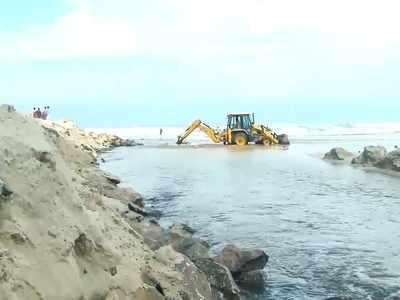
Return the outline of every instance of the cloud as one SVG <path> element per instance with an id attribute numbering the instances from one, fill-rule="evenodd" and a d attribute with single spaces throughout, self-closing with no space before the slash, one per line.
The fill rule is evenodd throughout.
<path id="1" fill-rule="evenodd" d="M 333 1 L 305 0 L 301 1 L 293 0 L 270 1 L 266 0 L 204 0 L 200 1 L 176 0 L 151 0 L 147 1 L 109 0 L 73 0 L 74 8 L 71 12 L 48 25 L 37 25 L 10 36 L 0 32 L 0 56 L 4 59 L 54 59 L 88 57 L 112 57 L 142 55 L 150 55 L 189 62 L 194 60 L 205 61 L 212 59 L 249 56 L 262 56 L 265 52 L 280 56 L 279 51 L 289 47 L 302 48 L 306 45 L 332 51 L 339 56 L 343 50 L 345 55 L 351 54 L 353 49 L 368 49 L 373 54 L 373 49 L 379 49 L 391 55 L 397 53 L 400 47 L 400 19 L 396 16 L 400 8 L 400 2 L 393 0 L 378 1 L 372 0 L 341 0 Z"/>

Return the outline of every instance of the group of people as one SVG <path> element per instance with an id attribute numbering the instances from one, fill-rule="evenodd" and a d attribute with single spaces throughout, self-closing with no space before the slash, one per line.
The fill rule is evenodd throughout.
<path id="1" fill-rule="evenodd" d="M 32 117 L 35 118 L 46 120 L 48 116 L 50 107 L 49 106 L 45 106 L 42 112 L 38 106 L 38 108 L 34 107 L 33 110 Z"/>

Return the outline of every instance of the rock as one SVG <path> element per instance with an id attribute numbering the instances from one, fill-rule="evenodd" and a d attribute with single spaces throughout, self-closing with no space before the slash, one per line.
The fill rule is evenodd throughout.
<path id="1" fill-rule="evenodd" d="M 119 187 L 111 189 L 104 189 L 103 191 L 103 195 L 107 197 L 120 200 L 126 204 L 131 203 L 143 208 L 144 206 L 144 202 L 142 196 L 131 188 L 129 187 L 125 188 Z"/>
<path id="2" fill-rule="evenodd" d="M 5 182 L 0 179 L 0 196 L 4 197 L 8 197 L 9 196 L 14 193 L 12 191 Z"/>
<path id="3" fill-rule="evenodd" d="M 338 147 L 332 149 L 327 153 L 325 154 L 324 159 L 327 160 L 334 160 L 343 161 L 348 160 L 354 157 L 354 154 L 350 152 L 349 152 L 343 148 Z"/>
<path id="4" fill-rule="evenodd" d="M 145 285 L 144 287 L 140 288 L 136 291 L 134 296 L 133 299 L 140 300 L 162 300 L 166 298 L 158 292 L 156 288 L 149 286 Z"/>
<path id="5" fill-rule="evenodd" d="M 83 233 L 81 233 L 74 243 L 74 247 L 75 253 L 79 256 L 86 256 L 91 254 L 94 249 L 94 242 L 87 238 L 87 236 Z"/>
<path id="6" fill-rule="evenodd" d="M 138 143 L 134 140 L 128 139 L 122 139 L 119 144 L 120 147 L 131 147 L 136 146 L 143 145 L 142 143 Z"/>
<path id="7" fill-rule="evenodd" d="M 279 144 L 282 145 L 290 145 L 290 141 L 289 140 L 288 135 L 284 134 L 280 134 L 282 135 L 278 135 Z"/>
<path id="8" fill-rule="evenodd" d="M 376 166 L 377 167 L 383 169 L 395 171 L 400 172 L 400 150 L 396 150 L 387 154 L 385 158 L 377 163 Z"/>
<path id="9" fill-rule="evenodd" d="M 199 239 L 188 238 L 185 238 L 177 240 L 171 244 L 174 250 L 185 255 L 190 259 L 194 261 L 201 258 L 209 258 L 209 246 L 206 242 Z"/>
<path id="10" fill-rule="evenodd" d="M 172 240 L 174 241 L 179 239 L 192 238 L 192 237 L 195 232 L 191 227 L 185 224 L 177 223 L 178 224 L 174 224 L 169 228 L 169 232 Z"/>
<path id="11" fill-rule="evenodd" d="M 129 211 L 130 210 L 134 212 L 143 216 L 148 216 L 149 214 L 141 207 L 140 207 L 137 205 L 131 202 L 129 203 L 128 204 Z"/>
<path id="12" fill-rule="evenodd" d="M 212 291 L 206 275 L 191 261 L 187 257 L 182 254 L 177 252 L 173 249 L 171 245 L 163 247 L 156 251 L 156 259 L 160 262 L 170 267 L 181 274 L 182 274 L 183 278 L 183 284 L 180 288 L 184 287 L 184 291 L 180 289 L 179 293 L 182 299 L 183 300 L 196 299 L 211 300 L 215 300 L 218 298 L 213 297 Z M 151 281 L 154 282 L 154 279 Z"/>
<path id="13" fill-rule="evenodd" d="M 149 222 L 145 221 L 139 222 L 129 222 L 129 218 L 128 221 L 134 230 L 135 230 L 142 236 L 144 241 L 152 250 L 156 250 L 168 244 L 169 242 L 168 233 L 160 226 L 156 224 Z"/>
<path id="14" fill-rule="evenodd" d="M 118 177 L 109 173 L 104 172 L 104 176 L 111 184 L 116 185 L 117 185 L 121 183 L 121 179 Z"/>
<path id="15" fill-rule="evenodd" d="M 240 273 L 236 276 L 234 278 L 236 282 L 241 288 L 249 290 L 263 290 L 265 287 L 265 283 L 266 283 L 264 274 L 262 271 L 258 270 L 256 271 L 255 271 Z"/>
<path id="16" fill-rule="evenodd" d="M 214 260 L 219 263 L 225 266 L 233 273 L 237 273 L 246 272 L 263 269 L 267 263 L 269 258 L 263 250 L 254 249 L 240 249 L 233 245 L 228 245 L 222 250 L 221 254 L 215 257 Z"/>
<path id="17" fill-rule="evenodd" d="M 240 299 L 240 291 L 227 267 L 216 262 L 210 258 L 202 258 L 200 259 L 196 259 L 194 262 L 197 267 L 206 274 L 211 285 L 213 287 L 223 293 L 225 297 L 232 299 Z"/>
<path id="18" fill-rule="evenodd" d="M 360 156 L 352 160 L 352 164 L 354 164 L 369 165 L 374 166 L 385 158 L 387 152 L 385 148 L 381 146 L 366 146 Z"/>

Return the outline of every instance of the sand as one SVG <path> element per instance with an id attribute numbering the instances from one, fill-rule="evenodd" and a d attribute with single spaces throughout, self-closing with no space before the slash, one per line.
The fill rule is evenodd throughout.
<path id="1" fill-rule="evenodd" d="M 154 252 L 145 242 L 145 238 L 135 226 L 135 217 L 126 218 L 128 212 L 125 196 L 138 195 L 131 189 L 127 191 L 119 188 L 111 176 L 98 169 L 95 154 L 110 147 L 115 136 L 89 134 L 68 123 L 62 125 L 32 119 L 15 112 L 11 107 L 4 105 L 0 107 L 0 180 L 13 194 L 0 196 L 0 300 L 29 299 L 89 299 L 212 299 L 210 287 L 205 276 L 185 257 L 166 246 Z"/>

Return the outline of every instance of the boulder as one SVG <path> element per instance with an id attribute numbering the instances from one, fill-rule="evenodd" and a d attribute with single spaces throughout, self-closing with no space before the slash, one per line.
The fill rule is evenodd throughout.
<path id="1" fill-rule="evenodd" d="M 117 185 L 121 183 L 121 179 L 118 177 L 109 173 L 105 172 L 104 171 L 104 176 L 111 184 L 116 185 Z"/>
<path id="2" fill-rule="evenodd" d="M 324 159 L 327 160 L 333 160 L 342 161 L 349 160 L 354 157 L 354 154 L 350 152 L 349 152 L 343 148 L 339 147 L 331 149 L 328 153 L 327 152 L 324 156 Z"/>
<path id="3" fill-rule="evenodd" d="M 172 246 L 174 250 L 185 255 L 190 259 L 194 261 L 201 258 L 209 258 L 209 245 L 204 241 L 199 239 L 189 238 L 182 238 L 184 239 L 179 239 L 173 242 Z"/>
<path id="4" fill-rule="evenodd" d="M 131 188 L 129 187 L 116 187 L 118 188 L 108 189 L 103 189 L 103 192 L 104 196 L 120 200 L 126 204 L 131 203 L 143 208 L 144 204 L 143 197 L 138 193 Z"/>
<path id="5" fill-rule="evenodd" d="M 280 145 L 290 145 L 290 142 L 288 136 L 289 135 L 283 134 L 279 135 L 278 136 L 278 140 Z"/>
<path id="6" fill-rule="evenodd" d="M 381 146 L 367 146 L 360 155 L 352 160 L 352 164 L 359 164 L 368 166 L 374 166 L 385 158 L 387 152 L 385 148 Z"/>
<path id="7" fill-rule="evenodd" d="M 241 273 L 240 273 L 234 277 L 235 280 L 238 285 L 242 288 L 248 290 L 262 290 L 265 288 L 265 284 L 266 282 L 265 277 L 263 271 L 259 270 L 254 271 Z"/>
<path id="8" fill-rule="evenodd" d="M 206 274 L 211 285 L 213 287 L 224 294 L 225 297 L 229 299 L 240 299 L 240 291 L 233 278 L 228 268 L 223 265 L 216 262 L 210 258 L 202 258 L 194 260 L 195 265 L 202 271 Z"/>
<path id="9" fill-rule="evenodd" d="M 228 245 L 222 250 L 221 254 L 215 257 L 214 260 L 219 263 L 225 266 L 233 273 L 237 273 L 248 272 L 256 270 L 262 270 L 267 263 L 269 258 L 267 254 L 263 250 L 255 249 L 240 249 L 233 245 Z"/>
<path id="10" fill-rule="evenodd" d="M 156 250 L 163 246 L 167 245 L 169 242 L 168 233 L 159 225 L 152 222 L 145 221 L 141 221 L 134 220 L 127 218 L 126 220 L 128 221 L 132 228 L 142 236 L 144 241 L 152 250 Z"/>
<path id="11" fill-rule="evenodd" d="M 174 224 L 169 228 L 169 232 L 172 240 L 174 241 L 179 239 L 192 238 L 192 237 L 195 232 L 191 227 L 185 224 L 177 223 L 175 224 Z"/>
<path id="12" fill-rule="evenodd" d="M 13 193 L 12 191 L 5 182 L 0 179 L 0 196 L 4 197 L 8 197 L 9 196 Z"/>
<path id="13" fill-rule="evenodd" d="M 182 254 L 175 251 L 170 244 L 163 247 L 156 251 L 156 259 L 160 262 L 170 267 L 182 275 L 183 281 L 179 291 L 182 300 L 196 299 L 209 300 L 217 300 L 214 296 L 206 274 L 199 269 L 195 264 Z M 150 274 L 150 278 L 154 278 L 154 274 Z"/>
<path id="14" fill-rule="evenodd" d="M 74 247 L 75 253 L 79 256 L 85 256 L 90 255 L 93 251 L 95 247 L 94 244 L 94 242 L 88 238 L 87 238 L 86 234 L 82 233 L 81 233 L 74 243 Z"/>
<path id="15" fill-rule="evenodd" d="M 385 158 L 377 163 L 376 166 L 377 167 L 383 169 L 395 171 L 400 172 L 400 150 L 396 150 L 387 154 Z"/>
<path id="16" fill-rule="evenodd" d="M 143 216 L 148 216 L 149 214 L 141 207 L 131 202 L 129 203 L 128 204 L 129 211 L 130 210 L 134 212 Z"/>

